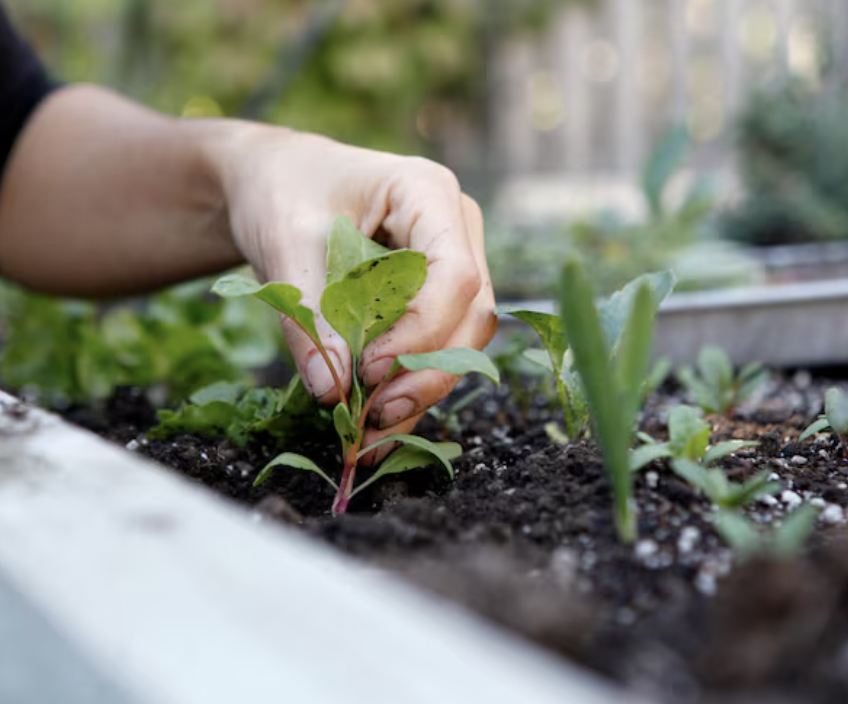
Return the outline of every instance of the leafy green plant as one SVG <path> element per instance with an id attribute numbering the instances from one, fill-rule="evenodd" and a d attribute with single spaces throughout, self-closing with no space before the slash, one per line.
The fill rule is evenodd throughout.
<path id="1" fill-rule="evenodd" d="M 262 308 L 249 301 L 216 302 L 202 296 L 209 283 L 202 281 L 176 287 L 145 300 L 100 307 L 90 302 L 54 298 L 5 287 L 2 321 L 4 343 L 0 352 L 0 373 L 5 383 L 45 406 L 64 407 L 72 403 L 99 403 L 110 397 L 116 386 L 132 386 L 147 390 L 155 404 L 183 397 L 211 382 L 248 380 L 249 370 L 266 365 L 277 355 L 283 341 L 277 327 Z"/>
<path id="2" fill-rule="evenodd" d="M 732 440 L 726 441 L 709 446 L 711 427 L 701 416 L 698 409 L 690 406 L 682 405 L 670 409 L 668 421 L 669 441 L 658 442 L 642 432 L 638 436 L 646 443 L 631 452 L 630 459 L 631 471 L 637 471 L 653 461 L 659 459 L 686 460 L 706 466 L 711 464 L 721 458 L 744 447 L 758 445 L 756 441 Z"/>
<path id="3" fill-rule="evenodd" d="M 848 394 L 834 386 L 825 392 L 825 412 L 817 420 L 807 427 L 799 437 L 800 442 L 817 433 L 830 429 L 838 439 L 844 455 L 846 451 L 846 435 L 848 435 Z"/>
<path id="4" fill-rule="evenodd" d="M 574 356 L 568 345 L 567 327 L 563 324 L 565 317 L 512 306 L 500 306 L 495 310 L 499 313 L 512 315 L 531 326 L 540 337 L 544 350 L 527 350 L 524 355 L 553 374 L 561 404 L 567 437 L 577 439 L 587 430 L 590 418 L 589 407 L 581 378 L 576 369 Z M 651 325 L 659 305 L 672 291 L 675 279 L 669 271 L 642 275 L 599 304 L 597 313 L 603 336 L 606 355 L 614 360 L 618 355 L 622 345 L 629 318 L 632 313 L 638 291 L 644 286 L 648 286 L 654 306 L 651 316 Z M 588 295 L 594 295 L 590 287 Z M 640 399 L 643 392 L 640 384 Z"/>
<path id="5" fill-rule="evenodd" d="M 780 524 L 768 529 L 754 523 L 738 511 L 723 510 L 718 513 L 715 519 L 715 528 L 724 541 L 729 545 L 740 559 L 745 560 L 757 556 L 781 559 L 790 559 L 800 552 L 813 530 L 818 514 L 817 508 L 809 504 L 804 504 L 787 515 Z"/>
<path id="6" fill-rule="evenodd" d="M 560 297 L 562 324 L 586 400 L 591 412 L 595 430 L 613 486 L 615 523 L 620 539 L 631 543 L 636 537 L 635 507 L 632 498 L 632 475 L 628 461 L 628 452 L 642 395 L 642 387 L 648 367 L 651 349 L 653 321 L 661 298 L 649 278 L 644 278 L 624 296 L 615 297 L 598 309 L 593 302 L 594 292 L 583 268 L 575 258 L 566 263 L 563 274 Z M 668 289 L 671 285 L 671 275 L 666 275 Z"/>
<path id="7" fill-rule="evenodd" d="M 739 404 L 746 400 L 753 392 L 767 380 L 768 372 L 760 363 L 752 362 L 746 365 L 736 374 L 728 356 L 721 348 L 714 346 L 704 346 L 699 353 L 696 367 L 684 366 L 677 373 L 678 379 L 694 398 L 696 403 L 707 413 L 716 413 L 729 416 Z"/>
<path id="8" fill-rule="evenodd" d="M 296 374 L 285 389 L 267 387 L 253 388 L 244 383 L 216 382 L 193 393 L 187 402 L 175 411 L 165 409 L 158 411 L 159 423 L 147 433 L 150 438 L 162 438 L 181 433 L 191 433 L 224 437 L 242 447 L 255 434 L 266 432 L 282 441 L 289 438 L 307 422 L 314 430 L 330 424 L 329 414 L 323 414 Z"/>
<path id="9" fill-rule="evenodd" d="M 498 372 L 487 355 L 476 350 L 461 348 L 398 356 L 384 378 L 372 389 L 366 389 L 355 375 L 348 395 L 340 380 L 339 374 L 317 334 L 314 311 L 300 303 L 303 293 L 293 285 L 276 282 L 263 284 L 232 273 L 218 280 L 212 290 L 224 297 L 253 296 L 267 303 L 290 319 L 308 336 L 327 365 L 341 399 L 332 414 L 334 426 L 341 442 L 344 463 L 341 481 L 337 484 L 309 458 L 287 452 L 273 459 L 259 474 L 255 483 L 263 482 L 278 465 L 316 472 L 337 490 L 332 509 L 334 515 L 345 512 L 351 497 L 381 477 L 436 462 L 441 464 L 452 477 L 453 471 L 450 461 L 462 452 L 456 443 L 433 443 L 413 435 L 391 435 L 362 448 L 367 416 L 379 391 L 402 370 L 438 369 L 458 376 L 478 371 L 498 383 Z M 320 309 L 325 319 L 349 346 L 354 370 L 367 344 L 386 331 L 400 318 L 425 281 L 428 270 L 424 253 L 405 249 L 392 251 L 363 236 L 348 217 L 338 217 L 334 222 L 329 239 L 325 288 L 320 301 Z M 396 442 L 402 445 L 380 465 L 371 477 L 354 489 L 358 461 L 365 455 L 385 444 Z"/>

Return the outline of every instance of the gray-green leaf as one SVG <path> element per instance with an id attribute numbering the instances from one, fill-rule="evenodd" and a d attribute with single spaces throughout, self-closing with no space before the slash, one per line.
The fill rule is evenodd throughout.
<path id="1" fill-rule="evenodd" d="M 406 445 L 396 450 L 388 456 L 373 475 L 354 490 L 351 495 L 352 497 L 379 479 L 387 475 L 399 473 L 438 462 L 450 467 L 450 460 L 454 459 L 462 454 L 462 447 L 456 443 L 445 442 L 443 443 L 433 443 L 436 451 L 412 445 Z M 453 477 L 452 468 L 449 473 Z"/>
<path id="2" fill-rule="evenodd" d="M 358 230 L 352 219 L 347 216 L 339 216 L 334 219 L 328 242 L 326 286 L 340 280 L 349 271 L 366 260 L 378 257 L 391 251 L 365 236 Z"/>
<path id="3" fill-rule="evenodd" d="M 490 358 L 483 352 L 469 348 L 453 348 L 424 353 L 401 355 L 397 356 L 397 362 L 406 369 L 412 371 L 427 369 L 435 369 L 459 376 L 475 372 L 483 374 L 496 384 L 500 384 L 500 378 L 498 370 Z"/>

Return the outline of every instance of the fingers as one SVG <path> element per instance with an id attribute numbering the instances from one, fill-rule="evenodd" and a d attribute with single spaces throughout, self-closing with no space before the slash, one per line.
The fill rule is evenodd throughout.
<path id="1" fill-rule="evenodd" d="M 320 313 L 320 298 L 323 290 L 326 270 L 326 226 L 317 219 L 313 224 L 304 221 L 299 224 L 297 237 L 288 239 L 297 242 L 298 250 L 297 256 L 270 256 L 266 259 L 278 264 L 267 270 L 266 275 L 269 279 L 283 281 L 299 288 L 303 295 L 301 303 L 314 311 L 316 328 L 327 354 L 325 359 L 313 341 L 297 324 L 286 316 L 282 316 L 282 329 L 298 369 L 308 390 L 323 404 L 334 404 L 340 401 L 340 395 L 337 379 L 345 393 L 350 388 L 352 371 L 349 351 L 345 342 L 330 326 Z M 267 238 L 270 242 L 282 243 L 284 238 Z M 335 370 L 335 377 L 328 365 L 328 360 Z"/>
<path id="2" fill-rule="evenodd" d="M 405 315 L 386 333 L 369 345 L 364 352 L 360 367 L 366 386 L 375 385 L 384 376 L 396 355 L 429 351 L 444 348 L 462 322 L 467 318 L 479 325 L 483 317 L 478 315 L 478 307 L 492 308 L 495 301 L 477 297 L 483 289 L 491 291 L 483 244 L 483 218 L 475 202 L 461 193 L 455 179 L 439 166 L 429 181 L 417 182 L 418 188 L 413 196 L 408 193 L 405 181 L 389 194 L 389 212 L 381 226 L 389 233 L 394 246 L 407 246 L 426 253 L 428 263 L 427 281 L 409 306 Z"/>
<path id="3" fill-rule="evenodd" d="M 459 380 L 456 376 L 430 369 L 416 372 L 403 373 L 384 387 L 374 401 L 369 421 L 375 428 L 389 432 L 403 432 L 397 429 L 406 426 L 407 419 L 417 417 L 447 396 Z M 483 250 L 482 231 L 482 218 L 476 205 L 471 199 L 463 198 L 463 221 L 472 240 L 472 254 L 475 266 L 482 276 L 483 282 L 472 301 L 462 309 L 463 316 L 454 329 L 447 332 L 448 338 L 436 347 L 440 348 L 467 347 L 482 349 L 492 340 L 497 328 L 497 319 L 493 312 L 494 297 Z M 416 347 L 414 340 L 410 345 L 409 352 L 428 351 L 435 348 Z M 387 334 L 395 333 L 394 329 Z"/>

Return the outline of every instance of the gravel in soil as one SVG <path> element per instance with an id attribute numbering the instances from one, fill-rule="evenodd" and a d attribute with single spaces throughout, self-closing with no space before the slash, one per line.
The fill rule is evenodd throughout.
<path id="1" fill-rule="evenodd" d="M 184 435 L 157 442 L 143 437 L 156 416 L 142 393 L 122 389 L 103 410 L 71 409 L 68 417 L 245 505 L 264 520 L 280 520 L 365 561 L 393 571 L 660 702 L 773 702 L 777 704 L 848 702 L 848 540 L 843 532 L 848 502 L 848 464 L 829 436 L 799 444 L 796 437 L 820 413 L 826 382 L 800 372 L 791 378 L 775 378 L 731 418 L 713 418 L 713 442 L 733 438 L 759 440 L 760 446 L 735 453 L 721 462 L 731 479 L 742 480 L 769 466 L 785 487 L 778 495 L 757 500 L 748 510 L 749 517 L 767 529 L 800 503 L 811 502 L 822 510 L 806 553 L 785 561 L 753 560 L 740 564 L 715 533 L 710 504 L 658 461 L 636 476 L 640 539 L 632 547 L 618 543 L 612 521 L 610 488 L 597 449 L 590 443 L 555 445 L 547 437 L 542 425 L 553 418 L 550 399 L 492 389 L 460 414 L 464 455 L 456 462 L 457 476 L 453 484 L 436 468 L 417 470 L 380 483 L 353 502 L 349 514 L 333 519 L 328 514 L 333 492 L 313 473 L 280 469 L 258 489 L 252 479 L 278 449 L 261 440 L 243 449 L 215 439 Z M 671 388 L 649 399 L 641 427 L 661 438 L 668 408 L 685 400 Z M 326 467 L 341 465 L 332 438 L 304 436 L 296 449 Z M 446 432 L 430 417 L 418 429 L 435 440 Z M 523 410 L 514 405 L 515 397 L 527 401 Z"/>

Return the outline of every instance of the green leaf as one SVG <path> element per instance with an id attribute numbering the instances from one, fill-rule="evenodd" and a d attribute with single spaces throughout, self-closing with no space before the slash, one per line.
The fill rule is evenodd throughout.
<path id="1" fill-rule="evenodd" d="M 413 446 L 426 451 L 435 456 L 443 465 L 451 478 L 454 476 L 453 468 L 449 460 L 460 455 L 462 451 L 461 447 L 456 443 L 434 443 L 419 436 L 404 434 L 395 434 L 383 438 L 360 450 L 356 457 L 359 458 L 371 451 L 387 443 L 397 442 L 407 445 Z M 445 453 L 439 448 L 443 446 L 448 449 Z M 457 447 L 459 454 L 452 454 L 457 451 Z"/>
<path id="2" fill-rule="evenodd" d="M 455 375 L 462 376 L 474 372 L 481 373 L 496 384 L 500 384 L 500 378 L 498 370 L 490 358 L 483 352 L 468 348 L 452 348 L 432 352 L 401 355 L 397 356 L 397 362 L 406 369 L 412 371 L 427 369 L 435 369 Z"/>
<path id="3" fill-rule="evenodd" d="M 630 451 L 630 469 L 632 473 L 638 471 L 657 459 L 668 458 L 672 456 L 672 452 L 667 443 L 656 443 L 643 445 Z"/>
<path id="4" fill-rule="evenodd" d="M 826 416 L 822 416 L 807 427 L 799 437 L 798 441 L 801 442 L 815 434 L 823 431 L 832 426 Z"/>
<path id="5" fill-rule="evenodd" d="M 669 444 L 675 457 L 681 457 L 697 462 L 701 460 L 705 453 L 709 441 L 710 427 L 701 417 L 698 410 L 690 406 L 681 405 L 673 407 L 669 413 L 668 425 L 670 438 Z"/>
<path id="6" fill-rule="evenodd" d="M 190 402 L 198 406 L 202 406 L 214 401 L 220 401 L 234 405 L 245 390 L 244 384 L 231 382 L 220 381 L 204 387 L 196 391 L 189 398 Z"/>
<path id="7" fill-rule="evenodd" d="M 833 387 L 827 390 L 825 396 L 825 415 L 832 429 L 838 433 L 843 434 L 848 433 L 848 395 L 839 388 Z"/>
<path id="8" fill-rule="evenodd" d="M 709 448 L 703 456 L 702 461 L 704 465 L 708 465 L 744 447 L 757 446 L 759 443 L 755 441 L 733 440 L 718 443 Z"/>
<path id="9" fill-rule="evenodd" d="M 712 492 L 715 486 L 706 469 L 696 462 L 686 458 L 674 457 L 670 463 L 672 470 L 682 479 L 695 488 L 705 493 Z"/>
<path id="10" fill-rule="evenodd" d="M 380 257 L 368 260 L 351 269 L 339 280 L 326 287 L 321 299 L 321 310 L 326 320 L 347 343 L 354 358 L 359 358 L 368 343 L 387 330 L 400 318 L 425 281 L 427 273 L 426 255 L 410 250 L 396 250 Z"/>
<path id="11" fill-rule="evenodd" d="M 732 511 L 722 510 L 717 515 L 714 522 L 716 530 L 725 542 L 741 559 L 745 559 L 761 551 L 763 547 L 763 541 L 760 533 L 749 520 L 742 515 Z"/>
<path id="12" fill-rule="evenodd" d="M 361 233 L 356 226 L 351 218 L 347 216 L 339 216 L 334 219 L 328 242 L 326 286 L 340 280 L 349 271 L 366 260 L 378 257 L 388 253 L 389 249 L 375 242 Z"/>
<path id="13" fill-rule="evenodd" d="M 508 314 L 531 326 L 539 336 L 550 357 L 552 368 L 558 376 L 562 366 L 562 359 L 567 347 L 567 342 L 560 316 L 528 310 L 516 305 L 502 305 L 495 308 L 495 314 Z"/>
<path id="14" fill-rule="evenodd" d="M 632 302 L 632 308 L 627 317 L 622 331 L 617 353 L 613 364 L 616 377 L 616 382 L 624 397 L 623 402 L 627 405 L 626 414 L 634 419 L 640 406 L 642 386 L 649 366 L 652 340 L 652 327 L 655 314 L 655 307 L 652 292 L 648 284 L 643 282 L 637 290 Z"/>
<path id="15" fill-rule="evenodd" d="M 543 368 L 552 374 L 555 373 L 550 355 L 546 350 L 540 349 L 527 349 L 522 352 L 523 357 L 533 363 Z"/>
<path id="16" fill-rule="evenodd" d="M 770 553 L 780 559 L 789 559 L 801 552 L 815 526 L 818 515 L 818 509 L 810 504 L 804 504 L 795 509 L 784 518 L 781 525 L 775 529 L 770 546 Z"/>
<path id="17" fill-rule="evenodd" d="M 356 442 L 358 431 L 356 424 L 352 419 L 349 409 L 344 403 L 338 403 L 333 410 L 333 420 L 335 429 L 343 444 L 343 450 L 345 454 L 348 448 Z"/>
<path id="18" fill-rule="evenodd" d="M 160 422 L 147 432 L 147 438 L 163 438 L 176 434 L 184 433 L 228 437 L 228 431 L 233 421 L 239 417 L 239 411 L 235 405 L 222 401 L 213 400 L 201 406 L 187 405 L 178 411 L 162 410 L 156 412 Z M 239 444 L 243 444 L 246 439 L 239 437 Z"/>
<path id="19" fill-rule="evenodd" d="M 375 473 L 353 491 L 351 497 L 362 491 L 367 487 L 386 475 L 399 473 L 438 462 L 450 467 L 450 460 L 454 459 L 462 454 L 462 448 L 456 443 L 433 443 L 436 448 L 437 452 L 414 445 L 406 445 L 397 449 L 385 459 Z M 449 473 L 453 478 L 452 467 Z"/>
<path id="20" fill-rule="evenodd" d="M 261 471 L 254 481 L 253 486 L 258 486 L 268 479 L 274 468 L 278 466 L 284 466 L 313 472 L 317 474 L 321 477 L 338 492 L 338 485 L 319 467 L 314 462 L 308 458 L 298 454 L 289 452 L 286 452 L 279 455 L 268 463 Z"/>
<path id="21" fill-rule="evenodd" d="M 597 434 L 614 489 L 616 522 L 620 538 L 625 542 L 632 542 L 636 536 L 635 516 L 631 505 L 632 479 L 629 464 L 629 442 L 633 417 L 627 415 L 630 409 L 620 391 L 610 381 L 612 377 L 608 351 L 598 313 L 594 306 L 592 288 L 581 265 L 574 258 L 566 263 L 563 273 L 560 306 L 568 341 L 581 377 L 586 396 L 593 413 Z"/>
<path id="22" fill-rule="evenodd" d="M 225 298 L 251 295 L 265 302 L 297 323 L 312 337 L 315 342 L 320 340 L 315 326 L 314 313 L 311 309 L 301 304 L 302 292 L 295 286 L 279 282 L 271 282 L 261 285 L 256 281 L 237 274 L 229 274 L 217 280 L 212 288 L 212 292 Z"/>
<path id="23" fill-rule="evenodd" d="M 615 354 L 625 323 L 633 309 L 633 305 L 638 292 L 646 283 L 652 292 L 652 307 L 654 315 L 662 302 L 672 291 L 676 281 L 674 276 L 669 270 L 656 273 L 643 274 L 630 282 L 599 305 L 598 310 L 606 342 L 611 354 Z"/>

